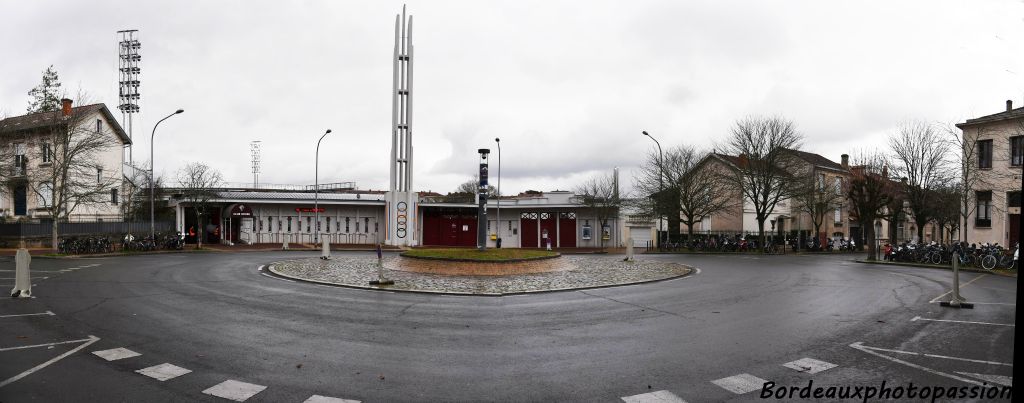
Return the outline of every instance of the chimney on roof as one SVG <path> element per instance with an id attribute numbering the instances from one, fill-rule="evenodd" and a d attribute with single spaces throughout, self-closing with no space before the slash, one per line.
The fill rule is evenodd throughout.
<path id="1" fill-rule="evenodd" d="M 71 115 L 72 105 L 72 100 L 66 98 L 62 98 L 64 99 L 61 99 L 62 109 L 62 113 L 64 117 L 68 117 Z"/>
<path id="2" fill-rule="evenodd" d="M 749 160 L 746 154 L 740 154 L 738 157 L 739 164 L 741 168 L 747 166 L 749 162 Z"/>
<path id="3" fill-rule="evenodd" d="M 883 180 L 884 179 L 888 179 L 888 170 L 887 166 L 883 166 L 882 173 Z"/>
<path id="4" fill-rule="evenodd" d="M 841 164 L 844 170 L 845 169 L 849 169 L 849 155 L 847 154 L 842 154 L 841 157 Z"/>
<path id="5" fill-rule="evenodd" d="M 1006 100 L 1006 109 L 1007 111 L 1011 111 L 1012 109 L 1012 100 Z"/>

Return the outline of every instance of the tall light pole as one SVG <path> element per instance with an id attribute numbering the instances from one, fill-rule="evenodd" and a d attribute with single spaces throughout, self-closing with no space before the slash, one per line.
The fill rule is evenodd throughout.
<path id="1" fill-rule="evenodd" d="M 151 134 L 150 174 L 150 211 L 151 225 L 150 238 L 154 243 L 156 242 L 155 235 L 154 192 L 154 147 L 155 131 L 159 124 L 165 120 L 177 114 L 184 113 L 183 109 L 178 109 L 173 113 L 160 120 L 155 124 Z"/>
<path id="2" fill-rule="evenodd" d="M 319 219 L 318 196 L 318 156 L 320 143 L 327 134 L 331 133 L 331 129 L 327 129 L 325 133 L 321 136 L 317 143 L 315 159 L 315 183 L 314 187 L 315 193 L 315 207 L 314 207 L 316 226 L 314 244 L 319 244 L 319 236 L 320 226 Z"/>
<path id="3" fill-rule="evenodd" d="M 496 243 L 496 248 L 501 248 L 502 239 L 500 234 L 501 230 L 500 213 L 500 199 L 501 193 L 500 189 L 501 169 L 501 161 L 500 157 L 501 155 L 500 138 L 494 138 L 497 144 L 498 156 L 498 168 L 497 191 L 497 213 L 496 232 L 497 236 Z"/>
<path id="4" fill-rule="evenodd" d="M 659 196 L 664 196 L 660 194 L 663 192 L 663 179 L 664 175 L 663 154 L 662 149 L 659 142 L 652 136 L 646 131 L 642 131 L 643 135 L 648 137 L 655 142 L 658 148 L 659 152 Z M 657 239 L 660 248 L 661 242 L 661 235 L 662 217 L 660 213 L 659 215 Z M 658 204 L 656 199 L 655 205 L 657 206 Z"/>

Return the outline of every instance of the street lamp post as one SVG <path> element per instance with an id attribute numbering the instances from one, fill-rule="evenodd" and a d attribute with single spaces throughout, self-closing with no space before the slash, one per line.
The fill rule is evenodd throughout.
<path id="1" fill-rule="evenodd" d="M 330 129 L 327 129 L 325 133 L 321 136 L 317 143 L 315 159 L 315 182 L 314 186 L 315 198 L 315 205 L 314 209 L 315 215 L 315 224 L 316 226 L 314 244 L 319 244 L 319 240 L 320 224 L 319 219 L 318 196 L 318 192 L 319 188 L 318 183 L 318 156 L 320 143 L 324 137 L 328 134 L 332 132 Z"/>
<path id="2" fill-rule="evenodd" d="M 150 175 L 150 225 L 150 239 L 155 243 L 156 242 L 155 235 L 154 190 L 154 148 L 155 130 L 163 121 L 177 114 L 184 113 L 183 109 L 178 109 L 173 113 L 158 121 L 154 126 L 151 135 Z"/>
<path id="3" fill-rule="evenodd" d="M 497 201 L 496 244 L 496 248 L 501 248 L 502 240 L 501 234 L 500 207 L 500 199 L 501 193 L 500 189 L 501 169 L 501 161 L 500 157 L 501 155 L 500 138 L 494 138 L 497 144 L 498 154 L 498 167 L 497 190 L 497 196 L 496 194 Z"/>
<path id="4" fill-rule="evenodd" d="M 663 187 L 664 168 L 663 163 L 663 154 L 662 149 L 659 142 L 652 136 L 646 131 L 642 131 L 643 135 L 648 137 L 655 142 L 658 148 L 659 152 L 659 196 L 664 196 L 660 194 L 664 191 Z M 660 213 L 659 215 L 658 229 L 657 236 L 658 246 L 661 247 L 661 235 L 662 217 Z M 657 207 L 657 199 L 655 204 Z"/>

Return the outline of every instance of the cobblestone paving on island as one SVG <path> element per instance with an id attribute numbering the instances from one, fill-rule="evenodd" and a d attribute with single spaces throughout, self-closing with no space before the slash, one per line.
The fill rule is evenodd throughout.
<path id="1" fill-rule="evenodd" d="M 563 256 L 559 258 L 572 267 L 568 270 L 540 273 L 499 276 L 467 276 L 424 274 L 390 269 L 407 257 L 392 256 L 384 258 L 384 274 L 386 278 L 394 281 L 394 285 L 378 287 L 369 285 L 369 281 L 377 279 L 377 257 L 339 257 L 326 261 L 316 258 L 299 259 L 276 262 L 269 266 L 269 270 L 278 275 L 305 280 L 366 288 L 374 288 L 412 291 L 496 295 L 505 294 L 621 285 L 680 277 L 693 271 L 689 267 L 678 263 L 640 260 L 625 263 L 622 256 Z"/>

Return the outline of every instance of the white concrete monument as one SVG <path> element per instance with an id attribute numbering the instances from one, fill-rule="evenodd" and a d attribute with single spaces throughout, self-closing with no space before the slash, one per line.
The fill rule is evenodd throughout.
<path id="1" fill-rule="evenodd" d="M 31 257 L 27 249 L 22 248 L 17 250 L 15 258 L 16 266 L 15 285 L 11 293 L 12 297 L 31 297 L 31 285 L 30 267 Z"/>
<path id="2" fill-rule="evenodd" d="M 390 188 L 386 195 L 387 228 L 385 244 L 395 246 L 417 246 L 416 233 L 418 196 L 413 190 L 412 102 L 413 63 L 412 26 L 412 15 L 407 18 L 404 5 L 402 15 L 396 15 L 393 69 L 392 138 L 390 160 Z"/>

